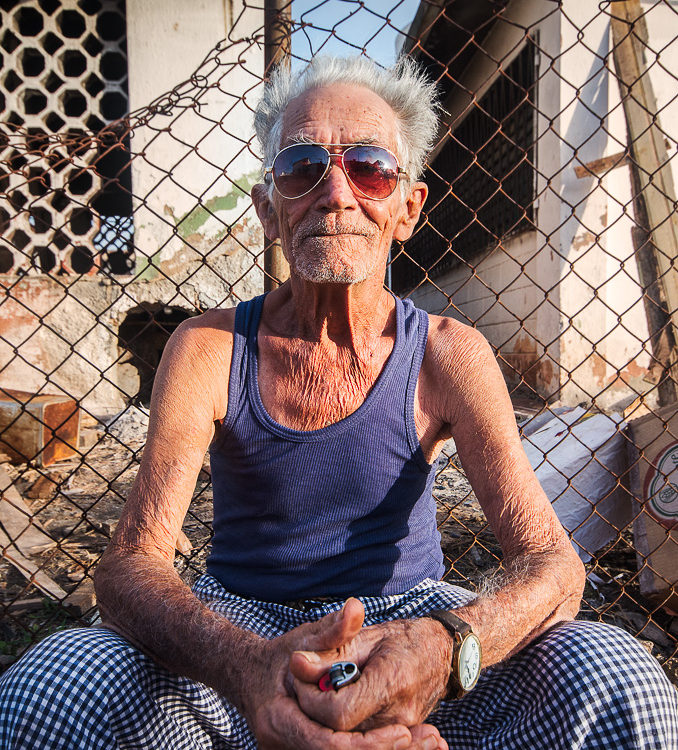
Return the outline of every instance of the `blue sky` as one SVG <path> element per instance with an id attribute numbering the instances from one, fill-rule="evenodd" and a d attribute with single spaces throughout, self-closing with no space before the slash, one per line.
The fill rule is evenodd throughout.
<path id="1" fill-rule="evenodd" d="M 360 48 L 365 47 L 367 54 L 381 64 L 390 65 L 396 58 L 396 43 L 404 38 L 396 29 L 407 29 L 417 10 L 420 0 L 292 0 L 292 16 L 295 21 L 310 24 L 313 28 L 300 29 L 296 25 L 292 38 L 292 54 L 308 59 L 320 50 L 324 53 L 346 56 L 360 53 Z"/>

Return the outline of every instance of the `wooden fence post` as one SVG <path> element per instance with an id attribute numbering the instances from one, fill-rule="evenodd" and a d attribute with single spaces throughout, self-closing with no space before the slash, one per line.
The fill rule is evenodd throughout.
<path id="1" fill-rule="evenodd" d="M 290 35 L 291 18 L 290 14 L 291 0 L 265 0 L 264 18 L 265 30 L 265 77 L 269 76 L 273 68 L 279 65 L 284 65 L 289 67 L 291 46 Z M 289 266 L 283 255 L 280 240 L 272 240 L 265 236 L 264 243 L 264 291 L 270 291 L 276 288 L 289 277 Z"/>
<path id="2" fill-rule="evenodd" d="M 652 315 L 647 315 L 653 344 L 653 353 L 673 381 L 672 388 L 662 388 L 663 401 L 675 401 L 678 381 L 678 358 L 675 353 L 678 339 L 678 281 L 676 263 L 678 259 L 678 219 L 675 213 L 676 194 L 666 144 L 657 119 L 658 108 L 648 69 L 643 56 L 644 43 L 647 39 L 647 29 L 640 0 L 625 0 L 612 3 L 611 25 L 613 44 L 613 59 L 627 125 L 634 200 L 639 228 L 647 231 L 648 242 L 635 242 L 642 282 L 646 289 L 646 305 L 665 305 L 666 321 L 671 323 L 672 332 L 667 346 L 667 331 L 652 330 Z M 649 269 L 656 268 L 655 278 L 647 278 Z M 653 257 L 648 265 L 648 251 Z"/>

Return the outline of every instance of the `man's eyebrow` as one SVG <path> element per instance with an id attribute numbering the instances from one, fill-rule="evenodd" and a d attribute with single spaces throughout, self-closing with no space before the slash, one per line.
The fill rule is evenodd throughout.
<path id="1" fill-rule="evenodd" d="M 298 131 L 285 139 L 285 145 L 293 145 L 297 143 L 320 143 L 302 131 Z M 352 144 L 371 145 L 379 143 L 381 139 L 374 136 L 365 135 L 350 141 L 342 141 L 342 145 Z"/>

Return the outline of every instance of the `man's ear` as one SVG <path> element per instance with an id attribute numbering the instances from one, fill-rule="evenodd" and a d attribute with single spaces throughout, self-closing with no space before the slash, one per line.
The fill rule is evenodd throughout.
<path id="1" fill-rule="evenodd" d="M 253 186 L 251 192 L 252 201 L 260 221 L 262 223 L 266 236 L 270 241 L 279 238 L 278 218 L 269 196 L 268 186 L 259 182 Z"/>
<path id="2" fill-rule="evenodd" d="M 393 238 L 402 242 L 409 239 L 415 227 L 428 194 L 428 188 L 426 184 L 422 182 L 414 182 L 412 186 L 403 206 L 401 215 L 394 229 Z"/>

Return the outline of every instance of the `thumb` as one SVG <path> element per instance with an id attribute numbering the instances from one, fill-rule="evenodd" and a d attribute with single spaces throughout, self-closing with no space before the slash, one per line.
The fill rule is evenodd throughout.
<path id="1" fill-rule="evenodd" d="M 347 644 L 359 633 L 364 623 L 365 613 L 363 604 L 357 599 L 351 597 L 345 603 L 341 610 L 327 615 L 316 622 L 300 643 L 301 650 L 315 652 L 338 649 Z"/>
<path id="2" fill-rule="evenodd" d="M 323 618 L 315 623 L 316 627 L 313 633 L 309 634 L 300 645 L 302 648 L 293 652 L 290 658 L 290 672 L 300 680 L 315 682 L 327 670 L 328 666 L 336 660 L 336 651 L 351 642 L 360 631 L 364 622 L 365 612 L 362 603 L 354 598 L 348 598 L 342 609 Z"/>

